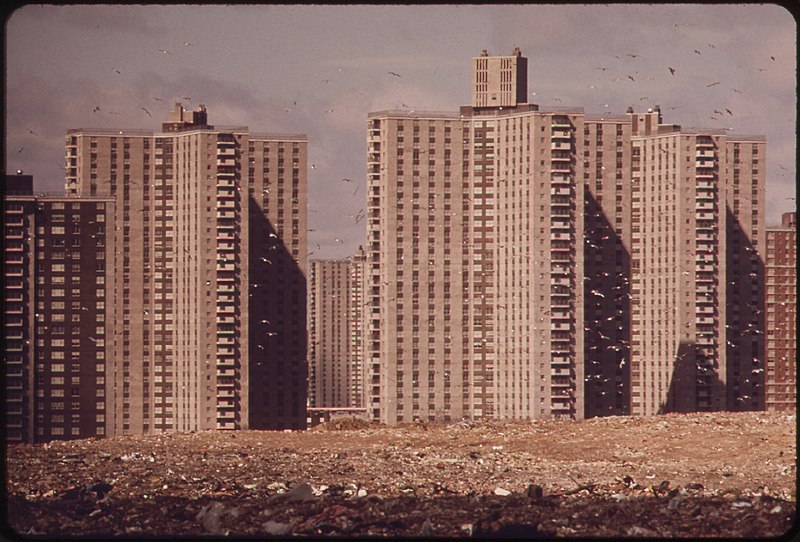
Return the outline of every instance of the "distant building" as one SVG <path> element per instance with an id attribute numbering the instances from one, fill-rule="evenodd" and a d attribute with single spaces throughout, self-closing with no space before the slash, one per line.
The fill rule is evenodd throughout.
<path id="1" fill-rule="evenodd" d="M 309 337 L 309 406 L 313 408 L 334 408 L 363 407 L 362 331 L 363 309 L 363 248 L 355 257 L 342 260 L 310 260 L 309 265 L 309 288 L 308 305 Z"/>
<path id="2" fill-rule="evenodd" d="M 797 231 L 796 212 L 783 213 L 781 226 L 767 227 L 766 274 L 766 384 L 766 406 L 768 410 L 796 411 L 797 361 Z"/>
<path id="3" fill-rule="evenodd" d="M 115 218 L 113 199 L 98 197 L 74 198 L 32 195 L 32 176 L 10 175 L 5 177 L 6 193 L 4 200 L 4 343 L 6 438 L 8 442 L 34 442 L 102 436 L 107 434 L 107 417 L 113 361 L 112 339 L 116 325 L 112 317 L 114 254 L 113 236 L 106 235 Z"/>
<path id="4" fill-rule="evenodd" d="M 307 138 L 301 135 L 253 134 L 246 127 L 218 128 L 209 125 L 205 108 L 190 112 L 176 104 L 159 132 L 80 129 L 70 130 L 66 137 L 67 172 L 66 189 L 69 195 L 111 197 L 118 211 L 113 230 L 117 249 L 113 281 L 118 295 L 112 318 L 119 324 L 114 339 L 113 397 L 107 399 L 114 408 L 109 434 L 133 434 L 211 429 L 266 429 L 303 428 L 306 424 L 306 263 Z"/>
<path id="5" fill-rule="evenodd" d="M 622 115 L 588 115 L 580 108 L 544 108 L 527 102 L 527 61 L 517 49 L 510 57 L 473 57 L 472 103 L 456 112 L 386 111 L 370 113 L 367 124 L 367 328 L 365 350 L 370 418 L 388 423 L 469 418 L 568 418 L 690 410 L 763 408 L 763 382 L 749 376 L 763 361 L 763 321 L 759 312 L 763 299 L 764 137 L 736 137 L 723 131 L 689 130 L 662 124 L 660 108 Z"/>

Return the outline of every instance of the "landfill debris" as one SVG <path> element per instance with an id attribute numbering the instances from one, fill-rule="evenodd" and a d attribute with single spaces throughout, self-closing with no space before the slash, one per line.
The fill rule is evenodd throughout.
<path id="1" fill-rule="evenodd" d="M 431 538 L 521 536 L 525 539 L 566 537 L 757 538 L 782 536 L 796 521 L 796 427 L 786 414 L 764 412 L 714 413 L 641 417 L 607 417 L 581 421 L 474 421 L 449 424 L 409 423 L 392 427 L 361 421 L 304 431 L 213 431 L 57 441 L 44 444 L 9 444 L 6 449 L 7 523 L 15 532 L 52 538 L 179 537 L 224 536 L 254 538 L 269 536 L 332 537 L 416 537 Z"/>

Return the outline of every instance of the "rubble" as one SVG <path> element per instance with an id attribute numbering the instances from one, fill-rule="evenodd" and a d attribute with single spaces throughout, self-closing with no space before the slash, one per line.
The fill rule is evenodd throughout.
<path id="1" fill-rule="evenodd" d="M 794 417 L 776 413 L 710 413 L 638 418 L 613 417 L 579 421 L 416 423 L 391 428 L 359 420 L 335 420 L 306 432 L 261 431 L 203 432 L 53 442 L 42 445 L 9 445 L 7 449 L 7 516 L 10 528 L 21 534 L 87 536 L 291 536 L 558 537 L 776 537 L 794 526 L 796 519 L 796 430 Z"/>

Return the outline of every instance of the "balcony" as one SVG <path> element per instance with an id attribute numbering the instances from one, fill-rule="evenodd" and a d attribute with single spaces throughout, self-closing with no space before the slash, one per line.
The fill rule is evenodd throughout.
<path id="1" fill-rule="evenodd" d="M 695 266 L 695 271 L 698 272 L 713 272 L 714 270 L 714 265 L 710 264 L 699 264 Z"/>
<path id="2" fill-rule="evenodd" d="M 698 179 L 696 182 L 696 189 L 709 190 L 713 192 L 715 185 L 712 181 L 705 179 Z M 698 178 L 697 174 L 695 178 Z M 713 177 L 713 175 L 710 176 Z"/>
<path id="3" fill-rule="evenodd" d="M 233 179 L 227 178 L 218 178 L 217 181 L 217 187 L 225 189 L 229 188 L 231 189 L 235 188 L 235 182 Z"/>
<path id="4" fill-rule="evenodd" d="M 217 346 L 227 346 L 234 345 L 235 341 L 234 337 L 226 336 L 220 336 L 218 335 L 216 342 Z"/>
<path id="5" fill-rule="evenodd" d="M 235 324 L 236 322 L 235 316 L 217 316 L 216 319 L 216 323 L 219 324 Z"/>
<path id="6" fill-rule="evenodd" d="M 564 241 L 568 241 L 572 240 L 572 236 L 570 233 L 564 232 L 551 232 L 551 236 L 550 237 L 551 241 L 553 240 Z"/>
<path id="7" fill-rule="evenodd" d="M 695 162 L 695 166 L 699 168 L 713 168 L 715 163 L 713 156 L 709 157 L 697 157 Z"/>
<path id="8" fill-rule="evenodd" d="M 554 139 L 571 139 L 570 125 L 565 125 L 561 124 L 559 125 L 553 124 L 551 136 Z"/>
<path id="9" fill-rule="evenodd" d="M 552 195 L 565 196 L 569 196 L 573 193 L 570 187 L 558 187 L 556 188 L 551 188 L 550 194 Z"/>
<path id="10" fill-rule="evenodd" d="M 226 356 L 218 352 L 218 356 L 216 362 L 218 368 L 222 369 L 226 369 L 235 368 L 236 362 L 235 358 L 232 353 L 230 356 Z"/>
<path id="11" fill-rule="evenodd" d="M 715 214 L 712 212 L 698 212 L 695 216 L 696 220 L 708 220 L 710 221 L 715 219 Z"/>
<path id="12" fill-rule="evenodd" d="M 231 220 L 235 219 L 235 212 L 233 211 L 218 211 L 216 214 L 216 218 L 219 219 L 229 219 Z"/>
<path id="13" fill-rule="evenodd" d="M 713 345 L 714 343 L 714 338 L 712 337 L 700 336 L 701 337 L 697 337 L 695 341 L 698 345 L 702 346 L 706 346 Z"/>
<path id="14" fill-rule="evenodd" d="M 695 195 L 696 200 L 713 200 L 715 196 L 713 189 L 707 188 L 703 188 L 697 187 L 696 192 L 696 197 Z"/>
<path id="15" fill-rule="evenodd" d="M 571 144 L 569 140 L 565 141 L 560 141 L 556 140 L 551 143 L 551 150 L 563 150 L 567 151 L 571 150 Z"/>
<path id="16" fill-rule="evenodd" d="M 716 244 L 707 242 L 704 243 L 698 242 L 696 248 L 698 252 L 713 252 L 715 248 Z"/>
<path id="17" fill-rule="evenodd" d="M 217 377 L 234 377 L 236 372 L 235 369 L 227 368 L 223 369 L 217 369 L 216 373 Z"/>
<path id="18" fill-rule="evenodd" d="M 713 303 L 708 305 L 697 306 L 695 310 L 695 315 L 706 316 L 711 316 L 715 315 L 715 309 Z"/>
<path id="19" fill-rule="evenodd" d="M 552 277 L 550 283 L 552 285 L 567 286 L 571 286 L 571 280 L 568 276 L 566 277 Z M 552 316 L 555 317 L 555 314 Z"/>
<path id="20" fill-rule="evenodd" d="M 695 324 L 697 325 L 701 325 L 714 324 L 716 320 L 712 317 L 704 316 L 700 316 L 695 318 Z"/>

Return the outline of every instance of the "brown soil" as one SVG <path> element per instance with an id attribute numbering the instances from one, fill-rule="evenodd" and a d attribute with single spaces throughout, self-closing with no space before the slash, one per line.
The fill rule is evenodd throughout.
<path id="1" fill-rule="evenodd" d="M 616 417 L 580 421 L 496 422 L 437 425 L 415 424 L 389 428 L 344 418 L 305 432 L 208 432 L 55 442 L 43 445 L 14 445 L 7 447 L 7 528 L 19 534 L 114 536 L 218 534 L 222 535 L 457 536 L 544 538 L 560 536 L 643 537 L 753 537 L 782 535 L 796 528 L 796 417 L 775 413 L 713 413 L 636 418 Z"/>

